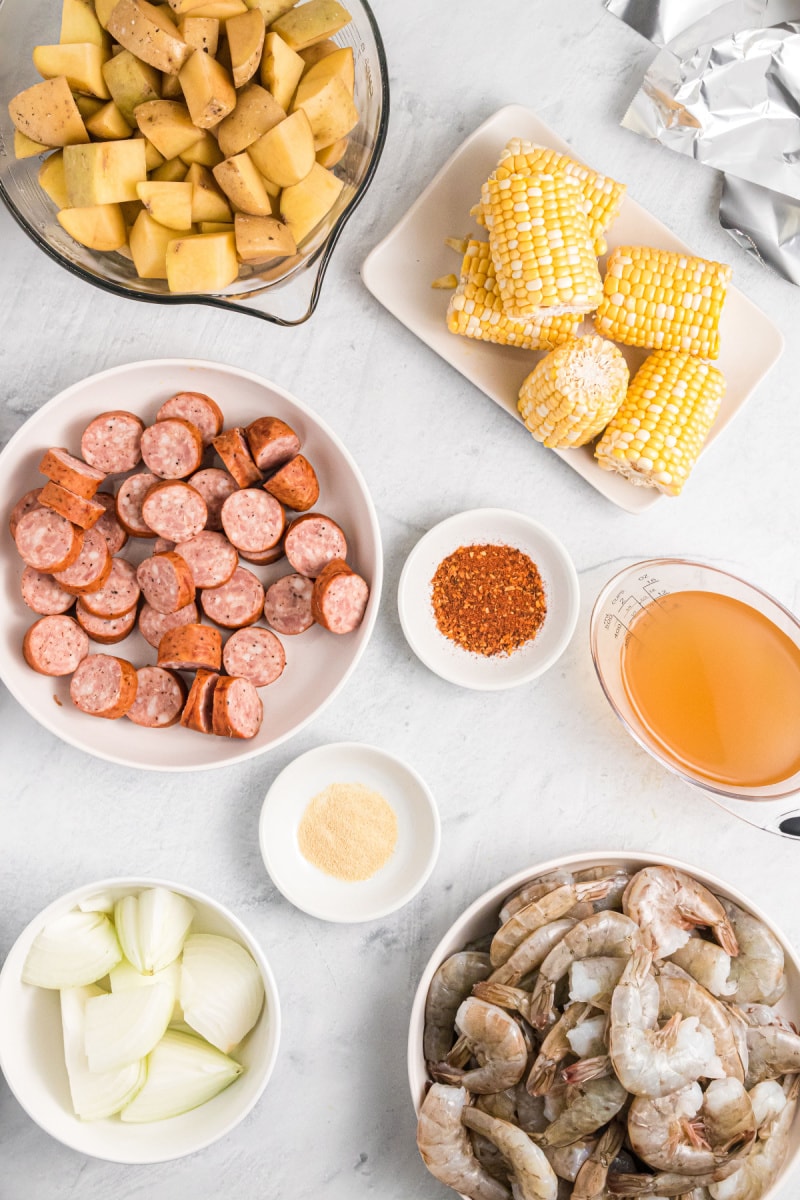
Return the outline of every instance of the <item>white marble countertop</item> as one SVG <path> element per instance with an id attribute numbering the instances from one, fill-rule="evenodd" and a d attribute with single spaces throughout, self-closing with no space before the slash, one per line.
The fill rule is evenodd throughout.
<path id="1" fill-rule="evenodd" d="M 596 848 L 650 850 L 682 857 L 725 877 L 751 895 L 800 945 L 799 845 L 749 828 L 667 774 L 624 734 L 596 684 L 588 650 L 587 615 L 600 585 L 626 560 L 675 553 L 731 563 L 796 610 L 800 605 L 797 532 L 800 503 L 797 468 L 800 292 L 755 265 L 717 225 L 715 174 L 617 126 L 652 49 L 593 0 L 509 0 L 494 6 L 377 2 L 390 65 L 392 111 L 387 145 L 374 185 L 340 241 L 314 319 L 288 331 L 203 307 L 157 308 L 113 298 L 77 280 L 43 256 L 2 211 L 3 286 L 0 296 L 3 442 L 48 397 L 84 376 L 119 363 L 157 356 L 207 357 L 259 371 L 316 408 L 348 444 L 372 488 L 385 542 L 386 584 L 378 625 L 365 657 L 340 697 L 311 728 L 275 752 L 230 770 L 185 776 L 138 773 L 89 758 L 46 733 L 1 689 L 3 795 L 0 949 L 4 954 L 28 920 L 52 899 L 77 884 L 117 873 L 166 876 L 207 891 L 234 909 L 260 940 L 275 969 L 283 1004 L 284 1034 L 277 1070 L 258 1108 L 232 1134 L 202 1154 L 172 1164 L 133 1169 L 81 1158 L 42 1133 L 0 1083 L 1 1200 L 195 1200 L 201 1198 L 356 1200 L 367 1195 L 389 1200 L 447 1196 L 417 1158 L 405 1062 L 408 1013 L 418 977 L 434 944 L 466 904 L 505 875 L 553 855 Z M 465 136 L 497 108 L 512 101 L 531 107 L 590 161 L 628 183 L 634 196 L 701 253 L 733 263 L 736 283 L 781 326 L 788 341 L 783 358 L 703 463 L 682 499 L 661 502 L 637 518 L 613 507 L 402 327 L 365 292 L 359 266 Z M 496 695 L 459 690 L 430 674 L 410 652 L 399 628 L 394 595 L 404 558 L 423 531 L 448 514 L 483 505 L 513 506 L 538 518 L 564 540 L 581 574 L 582 608 L 576 636 L 559 666 L 531 686 Z M 311 746 L 346 738 L 376 743 L 408 759 L 426 778 L 439 801 L 443 830 L 441 859 L 425 890 L 401 913 L 365 926 L 330 926 L 294 910 L 273 888 L 258 854 L 257 819 L 264 791 L 287 762 Z"/>

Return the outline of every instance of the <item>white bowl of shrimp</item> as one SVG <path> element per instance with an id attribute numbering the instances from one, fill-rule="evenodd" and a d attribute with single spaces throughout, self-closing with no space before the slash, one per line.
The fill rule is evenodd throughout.
<path id="1" fill-rule="evenodd" d="M 477 1200 L 546 1200 L 594 1200 L 601 1195 L 686 1196 L 699 1200 L 787 1200 L 786 1184 L 800 1157 L 800 1037 L 789 1022 L 800 1023 L 800 958 L 773 921 L 736 888 L 692 864 L 648 853 L 598 852 L 555 858 L 503 880 L 472 903 L 443 936 L 423 972 L 412 1007 L 408 1046 L 409 1081 L 418 1119 L 418 1147 L 427 1166 L 440 1181 Z"/>

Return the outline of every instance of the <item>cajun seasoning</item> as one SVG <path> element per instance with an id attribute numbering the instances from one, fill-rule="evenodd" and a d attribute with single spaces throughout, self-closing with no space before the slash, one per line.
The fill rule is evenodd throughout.
<path id="1" fill-rule="evenodd" d="M 534 638 L 546 616 L 546 600 L 542 580 L 535 563 L 519 549 L 503 544 L 476 544 L 460 547 L 439 564 L 432 581 L 432 604 L 438 628 L 442 634 L 465 650 L 485 656 L 510 654 Z"/>

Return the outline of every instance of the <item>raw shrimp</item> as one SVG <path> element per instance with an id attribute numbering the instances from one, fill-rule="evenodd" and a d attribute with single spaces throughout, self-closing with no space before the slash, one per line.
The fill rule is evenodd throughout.
<path id="1" fill-rule="evenodd" d="M 738 1010 L 747 1022 L 747 1042 L 749 1059 L 746 1080 L 748 1089 L 766 1080 L 775 1079 L 784 1074 L 800 1072 L 800 1038 L 788 1021 L 766 1005 L 754 1004 Z"/>
<path id="2" fill-rule="evenodd" d="M 574 1029 L 567 1032 L 567 1039 L 573 1053 L 581 1059 L 603 1055 L 607 1052 L 606 1038 L 608 1018 L 603 1012 L 583 1021 Z"/>
<path id="3" fill-rule="evenodd" d="M 597 956 L 628 957 L 639 943 L 640 930 L 634 921 L 620 913 L 612 911 L 605 911 L 593 915 L 580 922 L 562 938 L 541 964 L 533 995 L 532 1013 L 535 1018 L 533 1024 L 541 1028 L 546 1021 L 554 1000 L 556 983 L 566 975 L 575 961 Z"/>
<path id="4" fill-rule="evenodd" d="M 658 976 L 659 1002 L 659 1019 L 664 1020 L 679 1015 L 683 1017 L 697 1017 L 702 1026 L 712 1033 L 717 1054 L 727 1075 L 743 1081 L 745 1076 L 744 1067 L 736 1046 L 736 1041 L 726 1007 L 698 983 L 674 964 L 665 963 Z"/>
<path id="5" fill-rule="evenodd" d="M 739 947 L 739 954 L 731 963 L 730 980 L 732 987 L 732 1001 L 738 1004 L 757 1002 L 773 1005 L 782 997 L 786 985 L 784 971 L 784 952 L 779 942 L 763 923 L 728 900 L 722 899 L 722 904 L 734 930 Z"/>
<path id="6" fill-rule="evenodd" d="M 612 997 L 608 1037 L 609 1053 L 617 1076 L 628 1092 L 649 1097 L 664 1096 L 701 1077 L 724 1077 L 725 1071 L 715 1052 L 713 1035 L 693 1016 L 684 1020 L 676 1013 L 660 1031 L 657 1027 L 659 1007 L 659 987 L 651 971 L 652 954 L 640 946 L 634 952 Z"/>
<path id="7" fill-rule="evenodd" d="M 604 1126 L 622 1109 L 628 1098 L 626 1090 L 616 1078 L 595 1079 L 568 1089 L 566 1106 L 563 1111 L 542 1134 L 536 1135 L 536 1140 L 542 1145 L 555 1147 L 568 1145 L 580 1138 L 588 1136 Z"/>
<path id="8" fill-rule="evenodd" d="M 523 885 L 505 899 L 498 915 L 498 920 L 501 925 L 523 907 L 530 903 L 540 899 L 555 888 L 564 884 L 571 884 L 574 880 L 573 874 L 566 870 L 556 870 Z"/>
<path id="9" fill-rule="evenodd" d="M 573 1052 L 567 1035 L 574 1030 L 590 1015 L 591 1005 L 578 1003 L 569 1005 L 556 1023 L 551 1027 L 541 1045 L 539 1053 L 533 1064 L 525 1086 L 531 1095 L 545 1094 L 553 1086 L 560 1063 Z"/>
<path id="10" fill-rule="evenodd" d="M 572 908 L 581 901 L 598 899 L 607 894 L 612 885 L 610 879 L 576 884 L 564 884 L 549 892 L 540 899 L 526 905 L 515 913 L 504 922 L 493 938 L 490 951 L 493 966 L 498 967 L 508 960 L 517 946 L 540 927 L 567 915 Z"/>
<path id="11" fill-rule="evenodd" d="M 460 1117 L 468 1102 L 468 1094 L 465 1089 L 434 1083 L 430 1089 L 420 1109 L 417 1131 L 417 1145 L 426 1167 L 438 1180 L 473 1200 L 508 1200 L 510 1194 L 508 1188 L 490 1176 L 475 1157 L 469 1137 Z"/>
<path id="12" fill-rule="evenodd" d="M 601 1200 L 606 1194 L 606 1186 L 609 1170 L 622 1146 L 625 1134 L 624 1127 L 617 1122 L 612 1122 L 605 1130 L 589 1156 L 578 1172 L 572 1194 L 572 1200 Z"/>
<path id="13" fill-rule="evenodd" d="M 739 1160 L 733 1159 L 713 1169 L 715 1171 L 698 1176 L 693 1176 L 672 1172 L 660 1172 L 654 1175 L 640 1174 L 610 1174 L 607 1185 L 608 1192 L 613 1196 L 640 1196 L 693 1198 L 698 1188 L 702 1197 L 702 1189 L 718 1181 L 723 1180 L 740 1168 Z"/>
<path id="14" fill-rule="evenodd" d="M 785 1081 L 786 1104 L 778 1116 L 760 1131 L 758 1139 L 748 1155 L 738 1166 L 737 1171 L 723 1182 L 715 1183 L 708 1188 L 714 1200 L 758 1200 L 775 1180 L 786 1156 L 790 1130 L 794 1117 L 798 1096 L 799 1077 L 795 1075 Z"/>
<path id="15" fill-rule="evenodd" d="M 558 1187 L 557 1177 L 540 1148 L 517 1126 L 489 1115 L 475 1108 L 465 1108 L 462 1112 L 462 1121 L 466 1127 L 491 1141 L 505 1158 L 508 1167 L 511 1190 L 514 1200 L 556 1200 Z"/>
<path id="16" fill-rule="evenodd" d="M 782 1111 L 786 1103 L 786 1095 L 780 1083 L 776 1080 L 768 1080 L 755 1085 L 749 1092 L 758 1131 L 764 1125 L 775 1119 Z"/>
<path id="17" fill-rule="evenodd" d="M 487 980 L 476 984 L 473 990 L 473 995 L 477 998 L 486 1002 L 508 1010 L 512 1010 L 522 1015 L 525 1020 L 529 1021 L 531 993 L 523 989 L 499 984 Z"/>
<path id="18" fill-rule="evenodd" d="M 736 984 L 729 979 L 732 962 L 739 962 L 738 958 L 734 960 L 716 943 L 697 937 L 690 937 L 686 944 L 671 955 L 671 961 L 687 972 L 702 986 L 716 996 L 730 996 L 736 991 Z M 739 938 L 741 955 L 741 938 Z"/>
<path id="19" fill-rule="evenodd" d="M 730 920 L 721 903 L 707 888 L 686 873 L 667 866 L 651 866 L 639 871 L 630 882 L 623 896 L 623 911 L 641 926 L 643 943 L 659 960 L 667 957 L 686 944 L 692 929 L 698 926 L 711 927 L 718 942 L 729 955 L 734 956 L 738 953 L 738 945 Z"/>
<path id="20" fill-rule="evenodd" d="M 656 1170 L 697 1176 L 712 1171 L 723 1162 L 748 1150 L 756 1135 L 756 1123 L 750 1098 L 739 1080 L 725 1079 L 712 1081 L 704 1094 L 696 1081 L 662 1098 L 635 1097 L 628 1113 L 628 1135 L 631 1147 L 641 1159 Z"/>
<path id="21" fill-rule="evenodd" d="M 489 977 L 489 981 L 516 986 L 525 975 L 538 968 L 551 950 L 576 923 L 575 919 L 567 917 L 547 923 L 536 930 L 521 942 L 505 962 L 494 970 Z"/>
<path id="22" fill-rule="evenodd" d="M 438 1062 L 444 1059 L 452 1046 L 455 1015 L 460 1005 L 470 994 L 475 983 L 486 978 L 491 970 L 489 955 L 466 951 L 454 954 L 447 958 L 435 972 L 426 998 L 423 1043 L 423 1053 L 428 1062 Z"/>
<path id="23" fill-rule="evenodd" d="M 589 1002 L 595 1007 L 607 1012 L 610 1007 L 611 997 L 625 967 L 626 959 L 599 956 L 576 961 L 571 965 L 569 975 L 569 996 L 571 1000 Z"/>
<path id="24" fill-rule="evenodd" d="M 574 1182 L 583 1164 L 590 1156 L 597 1143 L 597 1138 L 592 1137 L 580 1139 L 564 1147 L 543 1147 L 543 1151 L 559 1179 Z"/>
<path id="25" fill-rule="evenodd" d="M 516 1119 L 516 1089 L 512 1087 L 499 1092 L 480 1095 L 475 1098 L 475 1107 L 488 1114 L 512 1122 Z"/>
<path id="26" fill-rule="evenodd" d="M 543 1132 L 550 1121 L 545 1114 L 545 1098 L 530 1096 L 521 1080 L 515 1087 L 516 1107 L 516 1117 L 517 1123 L 523 1131 L 530 1134 Z"/>
<path id="27" fill-rule="evenodd" d="M 582 920 L 593 913 L 609 909 L 621 910 L 622 896 L 631 878 L 630 872 L 608 865 L 602 867 L 592 868 L 575 874 L 575 882 L 585 882 L 593 880 L 606 880 L 610 882 L 610 888 L 605 896 L 592 902 L 584 901 L 570 911 L 570 915 Z"/>
<path id="28" fill-rule="evenodd" d="M 513 1017 L 496 1006 L 470 996 L 460 1005 L 454 1022 L 461 1036 L 454 1049 L 462 1042 L 479 1062 L 477 1069 L 465 1070 L 451 1065 L 449 1061 L 438 1063 L 431 1067 L 431 1072 L 440 1082 L 461 1085 L 478 1094 L 499 1092 L 516 1084 L 524 1073 L 528 1059 L 528 1052 L 522 1032 Z"/>

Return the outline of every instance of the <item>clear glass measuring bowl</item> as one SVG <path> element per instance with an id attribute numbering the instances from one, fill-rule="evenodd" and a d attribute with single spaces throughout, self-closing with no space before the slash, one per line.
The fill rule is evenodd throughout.
<path id="1" fill-rule="evenodd" d="M 604 587 L 597 598 L 590 619 L 590 646 L 595 669 L 604 692 L 614 712 L 635 741 L 670 771 L 752 825 L 791 837 L 800 837 L 800 809 L 786 804 L 790 797 L 800 800 L 800 771 L 773 785 L 753 787 L 732 787 L 714 783 L 683 768 L 665 754 L 657 742 L 642 725 L 626 693 L 622 675 L 623 652 L 629 633 L 630 624 L 645 606 L 662 597 L 676 592 L 701 591 L 730 597 L 748 605 L 770 620 L 800 648 L 800 621 L 778 601 L 757 587 L 723 570 L 700 563 L 676 558 L 664 558 L 639 562 L 620 571 Z"/>

